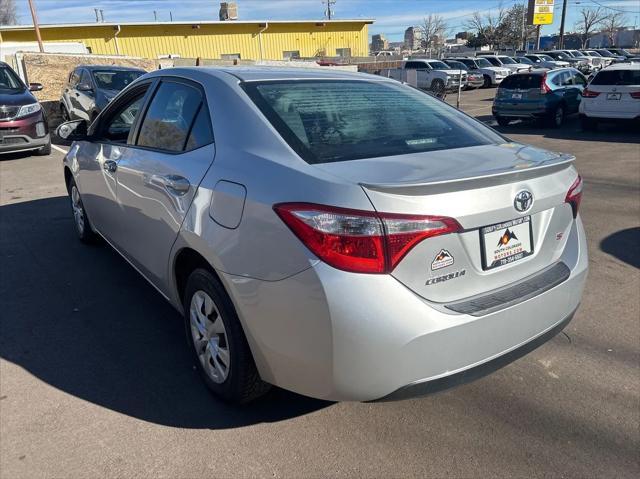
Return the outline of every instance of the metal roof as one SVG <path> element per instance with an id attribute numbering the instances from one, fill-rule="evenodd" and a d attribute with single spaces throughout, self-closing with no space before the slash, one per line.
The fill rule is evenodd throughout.
<path id="1" fill-rule="evenodd" d="M 81 23 L 59 24 L 40 24 L 40 29 L 57 28 L 74 28 L 132 26 L 143 26 L 198 25 L 214 25 L 253 24 L 257 25 L 262 24 L 294 24 L 298 23 L 309 24 L 354 23 L 361 23 L 370 24 L 374 23 L 375 19 L 346 19 L 318 20 L 307 19 L 303 20 L 261 20 L 239 21 L 201 21 L 197 20 L 189 21 L 173 21 L 151 22 L 103 22 Z M 32 25 L 11 25 L 7 26 L 0 26 L 0 31 L 31 30 L 35 27 Z"/>

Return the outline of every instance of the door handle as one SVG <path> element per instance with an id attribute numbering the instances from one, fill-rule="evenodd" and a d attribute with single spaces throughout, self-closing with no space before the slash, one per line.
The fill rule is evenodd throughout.
<path id="1" fill-rule="evenodd" d="M 154 183 L 158 183 L 165 187 L 169 192 L 177 196 L 183 196 L 188 192 L 190 188 L 190 184 L 189 180 L 181 176 L 177 175 L 167 175 L 163 176 L 157 175 L 153 175 L 151 181 Z"/>
<path id="2" fill-rule="evenodd" d="M 103 169 L 108 172 L 112 173 L 116 172 L 117 168 L 117 164 L 115 161 L 111 160 L 105 160 L 103 164 Z"/>

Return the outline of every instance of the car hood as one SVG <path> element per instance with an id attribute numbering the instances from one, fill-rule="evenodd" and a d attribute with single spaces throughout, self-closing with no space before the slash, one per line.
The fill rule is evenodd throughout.
<path id="1" fill-rule="evenodd" d="M 518 172 L 524 172 L 534 168 L 573 161 L 574 157 L 514 142 L 492 145 L 483 145 L 463 148 L 385 157 L 340 162 L 314 164 L 316 168 L 346 180 L 363 185 L 386 185 L 407 186 L 423 184 L 443 183 Z"/>
<path id="2" fill-rule="evenodd" d="M 493 71 L 501 74 L 506 74 L 510 73 L 510 70 L 508 68 L 502 67 L 493 66 L 489 67 L 483 67 L 480 69 Z"/>
<path id="3" fill-rule="evenodd" d="M 0 106 L 20 106 L 33 103 L 37 101 L 30 91 L 24 89 L 18 90 L 14 90 L 0 89 Z"/>

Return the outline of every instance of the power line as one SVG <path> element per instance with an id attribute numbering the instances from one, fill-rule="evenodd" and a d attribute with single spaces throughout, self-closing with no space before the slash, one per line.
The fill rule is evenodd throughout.
<path id="1" fill-rule="evenodd" d="M 638 10 L 627 10 L 611 7 L 601 3 L 595 0 L 588 0 L 595 4 L 603 8 L 623 13 L 639 13 L 640 9 Z"/>

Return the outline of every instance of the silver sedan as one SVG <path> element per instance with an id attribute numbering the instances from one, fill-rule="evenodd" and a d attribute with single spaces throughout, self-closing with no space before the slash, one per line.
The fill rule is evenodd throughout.
<path id="1" fill-rule="evenodd" d="M 480 377 L 520 357 L 556 334 L 569 322 L 579 304 L 587 274 L 587 249 L 579 209 L 583 185 L 570 156 L 515 143 L 431 96 L 390 79 L 322 69 L 180 68 L 148 73 L 119 94 L 90 126 L 82 120 L 61 124 L 57 134 L 74 142 L 63 163 L 77 234 L 84 243 L 104 238 L 184 316 L 188 340 L 203 380 L 222 399 L 243 403 L 261 396 L 271 384 L 316 398 L 361 401 L 398 399 L 432 392 Z"/>

